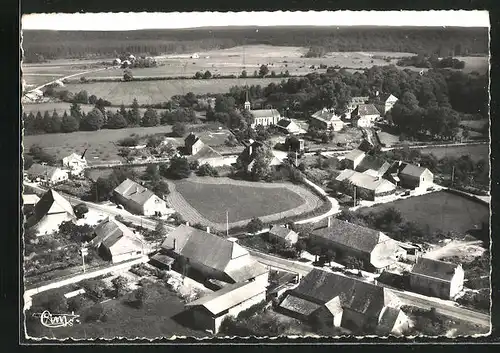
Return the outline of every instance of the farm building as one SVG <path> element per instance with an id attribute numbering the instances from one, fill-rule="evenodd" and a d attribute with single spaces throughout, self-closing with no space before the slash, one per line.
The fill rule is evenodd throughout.
<path id="1" fill-rule="evenodd" d="M 221 324 L 225 318 L 229 316 L 236 317 L 242 311 L 247 309 L 256 304 L 263 302 L 266 298 L 266 286 L 259 282 L 253 281 L 251 282 L 242 282 L 230 284 L 221 289 L 194 301 L 186 304 L 186 309 L 190 309 L 192 314 L 192 318 L 198 329 L 208 330 L 215 334 L 219 332 Z"/>
<path id="2" fill-rule="evenodd" d="M 121 65 L 122 62 L 120 58 L 115 58 L 113 61 L 113 65 Z"/>
<path id="3" fill-rule="evenodd" d="M 391 94 L 389 94 L 387 98 L 384 99 L 384 109 L 383 113 L 386 114 L 390 111 L 398 100 L 398 98 Z"/>
<path id="4" fill-rule="evenodd" d="M 259 141 L 249 140 L 244 150 L 241 154 L 243 160 L 247 161 L 247 172 L 251 172 L 252 168 L 254 164 L 257 151 L 262 148 L 266 148 L 270 147 L 264 144 L 264 143 Z M 281 160 L 276 156 L 274 151 L 272 149 L 271 152 L 274 153 L 269 166 L 278 166 L 282 164 Z"/>
<path id="5" fill-rule="evenodd" d="M 185 150 L 186 154 L 190 155 L 194 155 L 198 153 L 205 145 L 201 139 L 192 132 L 185 138 L 184 142 L 185 144 Z"/>
<path id="6" fill-rule="evenodd" d="M 309 322 L 314 318 L 321 320 L 324 324 L 330 327 L 340 327 L 352 332 L 375 333 L 384 335 L 391 334 L 402 334 L 408 327 L 408 318 L 399 308 L 401 304 L 398 298 L 388 289 L 338 274 L 314 269 L 303 278 L 298 286 L 287 293 L 279 305 L 279 310 L 285 314 L 300 320 Z"/>
<path id="7" fill-rule="evenodd" d="M 117 187 L 113 191 L 114 196 L 118 202 L 124 206 L 129 212 L 148 216 L 157 215 L 163 215 L 168 213 L 166 202 L 151 191 L 128 178 Z"/>
<path id="8" fill-rule="evenodd" d="M 288 228 L 288 226 L 272 226 L 269 232 L 269 238 L 271 242 L 274 242 L 288 246 L 292 246 L 293 244 L 297 243 L 298 239 L 298 234 L 294 231 Z"/>
<path id="9" fill-rule="evenodd" d="M 268 269 L 256 261 L 246 250 L 236 243 L 213 234 L 185 225 L 180 225 L 175 230 L 168 234 L 161 247 L 161 252 L 175 259 L 177 267 L 181 272 L 186 272 L 189 270 L 193 270 L 206 279 L 213 279 L 229 283 L 243 282 L 253 280 L 256 282 L 260 282 L 263 287 L 267 286 L 268 278 Z"/>
<path id="10" fill-rule="evenodd" d="M 461 265 L 457 265 L 445 262 L 421 257 L 417 261 L 410 273 L 410 287 L 416 292 L 445 299 L 451 299 L 462 290 L 464 279 L 464 272 Z"/>
<path id="11" fill-rule="evenodd" d="M 388 171 L 391 166 L 392 165 L 382 159 L 375 156 L 370 155 L 366 155 L 357 166 L 355 169 L 355 171 L 370 175 L 376 177 L 381 177 Z"/>
<path id="12" fill-rule="evenodd" d="M 84 154 L 80 155 L 76 153 L 72 153 L 72 154 L 68 156 L 63 158 L 62 161 L 63 166 L 69 169 L 71 174 L 74 175 L 81 175 L 85 168 L 89 167 L 88 166 L 87 162 L 84 156 Z"/>
<path id="13" fill-rule="evenodd" d="M 377 269 L 382 269 L 395 262 L 405 255 L 405 251 L 400 247 L 396 241 L 390 238 L 382 232 L 337 219 L 328 219 L 328 226 L 313 230 L 312 235 L 313 243 L 320 246 L 324 249 L 330 249 L 334 251 L 337 257 L 343 258 L 350 256 L 358 259 L 362 261 L 366 267 L 371 267 Z"/>
<path id="14" fill-rule="evenodd" d="M 358 106 L 362 104 L 366 104 L 369 100 L 369 96 L 359 96 L 355 97 L 352 97 L 347 106 L 347 108 L 343 115 L 344 119 L 351 119 L 352 115 L 352 113 Z"/>
<path id="15" fill-rule="evenodd" d="M 344 157 L 344 165 L 349 169 L 356 169 L 366 155 L 366 153 L 358 149 L 355 149 L 351 151 Z"/>
<path id="16" fill-rule="evenodd" d="M 393 194 L 396 190 L 396 186 L 389 181 L 380 177 L 362 173 L 354 171 L 355 170 L 345 169 L 339 174 L 335 180 L 339 182 L 346 180 L 353 184 L 356 188 L 356 190 L 365 194 L 364 197 L 368 200 L 374 201 L 382 197 Z"/>
<path id="17" fill-rule="evenodd" d="M 192 59 L 199 59 L 200 57 L 198 53 L 194 53 L 189 57 Z"/>
<path id="18" fill-rule="evenodd" d="M 45 165 L 37 164 L 33 164 L 26 172 L 29 179 L 33 181 L 40 181 L 47 184 L 52 185 L 63 181 L 68 180 L 68 173 L 64 170 L 57 167 Z"/>
<path id="19" fill-rule="evenodd" d="M 62 222 L 77 220 L 72 207 L 68 200 L 55 191 L 51 189 L 49 189 L 36 204 L 32 215 L 26 220 L 26 227 L 29 228 L 34 227 L 37 231 L 39 235 L 49 234 L 57 230 Z"/>
<path id="20" fill-rule="evenodd" d="M 263 109 L 251 110 L 251 104 L 248 97 L 248 91 L 247 93 L 247 98 L 245 102 L 244 107 L 253 117 L 253 121 L 250 125 L 253 129 L 258 125 L 266 126 L 275 125 L 281 120 L 281 116 L 277 109 Z"/>
<path id="21" fill-rule="evenodd" d="M 113 218 L 108 217 L 99 223 L 93 231 L 93 238 L 90 242 L 90 245 L 96 248 L 103 259 L 116 263 L 140 257 L 143 255 L 143 245 L 141 240 L 135 235 L 133 231 L 120 222 Z"/>
<path id="22" fill-rule="evenodd" d="M 280 119 L 276 125 L 277 128 L 283 132 L 289 134 L 300 134 L 305 133 L 305 130 L 304 130 L 298 125 L 293 121 L 290 119 Z"/>
<path id="23" fill-rule="evenodd" d="M 341 117 L 336 115 L 332 109 L 323 108 L 323 109 L 316 112 L 311 116 L 310 123 L 313 126 L 319 129 L 326 130 L 341 131 L 344 127 L 344 123 L 341 119 Z"/>
<path id="24" fill-rule="evenodd" d="M 185 139 L 185 152 L 189 155 L 188 158 L 189 161 L 198 161 L 200 165 L 207 163 L 214 167 L 226 165 L 231 165 L 236 162 L 236 158 L 232 157 L 225 157 L 208 145 L 203 142 L 200 138 L 193 133 L 190 133 Z"/>
<path id="25" fill-rule="evenodd" d="M 132 64 L 130 60 L 124 60 L 121 64 L 121 68 L 127 68 Z"/>
<path id="26" fill-rule="evenodd" d="M 429 187 L 433 185 L 433 174 L 426 168 L 421 167 L 410 164 L 407 164 L 401 171 L 399 174 L 399 177 L 402 187 L 412 189 L 421 188 L 425 188 Z"/>
<path id="27" fill-rule="evenodd" d="M 24 194 L 22 195 L 23 201 L 23 210 L 24 214 L 30 214 L 34 209 L 37 203 L 40 199 L 36 194 Z"/>
<path id="28" fill-rule="evenodd" d="M 353 111 L 352 111 L 351 115 L 356 121 L 357 127 L 372 127 L 374 122 L 380 118 L 380 113 L 373 104 L 361 104 Z"/>

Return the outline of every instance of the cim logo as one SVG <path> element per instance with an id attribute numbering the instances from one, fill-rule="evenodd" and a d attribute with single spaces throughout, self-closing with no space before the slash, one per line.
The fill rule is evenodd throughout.
<path id="1" fill-rule="evenodd" d="M 52 314 L 47 310 L 39 314 L 34 314 L 34 316 L 40 316 L 40 321 L 43 326 L 50 328 L 56 328 L 61 327 L 72 326 L 76 323 L 80 323 L 79 318 L 80 316 L 73 313 L 69 314 Z"/>

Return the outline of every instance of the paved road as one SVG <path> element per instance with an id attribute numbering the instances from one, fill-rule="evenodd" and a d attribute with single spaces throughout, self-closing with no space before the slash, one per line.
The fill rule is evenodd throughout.
<path id="1" fill-rule="evenodd" d="M 386 286 L 398 296 L 404 304 L 419 307 L 425 309 L 436 308 L 436 311 L 444 315 L 488 327 L 490 326 L 490 316 L 485 314 L 461 307 L 451 301 L 447 301 L 436 298 L 428 297 L 412 292 L 401 291 L 391 287 Z M 322 269 L 311 265 L 289 260 L 266 254 L 260 252 L 249 248 L 245 248 L 260 262 L 271 267 L 279 268 L 297 273 L 304 277 L 314 268 Z"/>

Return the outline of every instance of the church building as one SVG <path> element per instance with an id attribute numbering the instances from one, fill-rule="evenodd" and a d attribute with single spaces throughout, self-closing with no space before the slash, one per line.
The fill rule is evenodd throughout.
<path id="1" fill-rule="evenodd" d="M 248 97 L 248 91 L 246 94 L 246 100 L 244 105 L 244 109 L 251 113 L 253 120 L 252 124 L 250 126 L 254 128 L 259 125 L 266 126 L 275 125 L 281 120 L 281 116 L 278 110 L 274 109 L 263 109 L 251 110 L 251 104 Z"/>

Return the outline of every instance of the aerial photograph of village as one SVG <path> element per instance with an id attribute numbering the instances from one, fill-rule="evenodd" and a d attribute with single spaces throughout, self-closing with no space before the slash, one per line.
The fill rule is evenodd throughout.
<path id="1" fill-rule="evenodd" d="M 364 12 L 345 14 L 339 12 L 307 13 L 203 13 L 29 14 L 22 17 L 22 129 L 23 157 L 21 210 L 24 218 L 22 257 L 24 335 L 28 341 L 74 339 L 155 338 L 298 337 L 480 337 L 490 334 L 490 203 L 489 18 L 486 11 L 456 11 L 453 16 L 415 12 Z"/>

